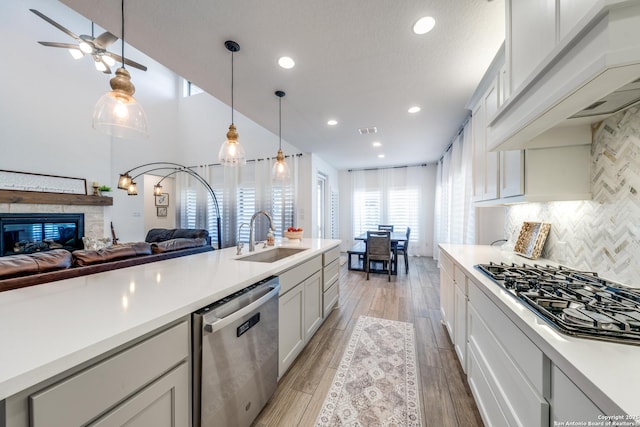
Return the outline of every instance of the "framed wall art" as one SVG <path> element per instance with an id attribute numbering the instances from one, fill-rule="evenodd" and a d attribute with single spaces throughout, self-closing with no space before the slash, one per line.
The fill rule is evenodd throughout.
<path id="1" fill-rule="evenodd" d="M 159 195 L 155 195 L 155 205 L 165 207 L 169 206 L 169 194 L 167 193 L 163 193 Z"/>
<path id="2" fill-rule="evenodd" d="M 163 206 L 159 206 L 158 208 L 157 206 L 157 217 L 167 217 L 168 215 L 168 208 Z"/>
<path id="3" fill-rule="evenodd" d="M 55 193 L 72 194 L 78 194 L 87 195 L 86 179 L 24 172 L 0 170 L 0 190 L 8 190 Z"/>
<path id="4" fill-rule="evenodd" d="M 551 225 L 550 223 L 538 222 L 523 222 L 517 241 L 514 248 L 515 253 L 531 259 L 536 259 L 540 256 L 550 229 Z"/>

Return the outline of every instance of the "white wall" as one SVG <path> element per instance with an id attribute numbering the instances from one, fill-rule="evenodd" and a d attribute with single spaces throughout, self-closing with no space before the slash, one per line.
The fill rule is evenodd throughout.
<path id="1" fill-rule="evenodd" d="M 177 110 L 176 101 L 178 77 L 133 48 L 127 48 L 128 56 L 149 67 L 147 73 L 128 67 L 137 90 L 135 96 L 147 113 L 150 136 L 149 140 L 117 140 L 92 129 L 92 112 L 97 99 L 110 90 L 109 83 L 110 75 L 98 72 L 89 58 L 74 60 L 66 50 L 41 46 L 37 41 L 74 42 L 72 39 L 28 10 L 33 7 L 77 34 L 90 34 L 91 22 L 60 3 L 48 0 L 0 1 L 0 44 L 5 61 L 0 69 L 0 95 L 4 101 L 0 105 L 0 133 L 2 137 L 0 163 L 2 169 L 85 178 L 89 184 L 94 181 L 114 187 L 114 206 L 105 209 L 104 236 L 110 236 L 109 222 L 113 221 L 121 241 L 140 240 L 144 237 L 143 198 L 128 196 L 124 192 L 115 189 L 118 173 L 140 164 L 159 159 L 175 158 L 177 134 Z M 96 26 L 97 35 L 103 31 Z"/>
<path id="2" fill-rule="evenodd" d="M 216 164 L 218 150 L 224 139 L 231 120 L 231 107 L 205 93 L 187 98 L 181 98 L 182 79 L 134 48 L 127 46 L 127 56 L 147 66 L 147 73 L 128 67 L 137 90 L 135 96 L 146 112 L 150 136 L 149 140 L 122 140 L 104 135 L 91 128 L 91 116 L 96 101 L 109 90 L 109 80 L 112 76 L 96 71 L 90 59 L 73 60 L 66 50 L 41 46 L 36 41 L 74 42 L 69 37 L 28 10 L 33 7 L 77 34 L 90 34 L 91 22 L 60 3 L 47 0 L 0 1 L 0 45 L 5 61 L 0 70 L 0 97 L 0 134 L 2 138 L 0 156 L 0 169 L 76 177 L 113 186 L 114 207 L 104 208 L 104 236 L 110 236 L 109 224 L 111 220 L 121 241 L 142 240 L 149 228 L 159 224 L 152 198 L 147 194 L 151 188 L 142 177 L 137 178 L 139 195 L 135 197 L 115 188 L 119 174 L 141 164 L 158 161 L 169 161 L 187 165 Z M 248 159 L 276 156 L 279 137 L 235 111 L 234 119 Z M 305 195 L 309 187 L 305 185 L 301 192 L 300 212 L 313 212 L 312 201 Z M 282 148 L 286 155 L 300 153 L 298 149 L 283 140 Z M 317 169 L 311 165 L 301 169 L 307 182 Z M 335 173 L 329 165 L 320 164 L 324 173 Z M 283 112 L 283 134 L 286 134 L 286 108 Z M 277 102 L 274 95 L 274 122 L 278 116 Z M 119 42 L 111 49 L 119 52 Z M 145 170 L 133 170 L 131 176 Z M 103 31 L 96 26 L 97 35 Z"/>

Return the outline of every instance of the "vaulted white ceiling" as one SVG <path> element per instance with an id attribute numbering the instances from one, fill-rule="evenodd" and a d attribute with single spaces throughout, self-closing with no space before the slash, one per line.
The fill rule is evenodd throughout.
<path id="1" fill-rule="evenodd" d="M 236 110 L 277 134 L 278 130 L 278 103 L 274 90 L 286 91 L 282 106 L 282 137 L 303 151 L 316 153 L 338 169 L 414 164 L 438 160 L 468 113 L 464 107 L 504 39 L 504 0 L 164 0 L 125 0 L 125 38 L 127 42 L 229 105 L 231 100 L 231 53 L 223 46 L 226 39 L 240 43 L 241 50 L 235 54 L 234 102 Z M 120 0 L 60 0 L 113 34 L 120 35 Z M 437 22 L 433 32 L 420 36 L 411 32 L 414 21 L 425 15 L 434 16 Z M 283 55 L 292 57 L 297 65 L 291 70 L 280 69 L 276 60 Z M 360 135 L 357 128 L 376 126 L 377 134 Z M 406 111 L 416 104 L 423 110 L 413 116 Z M 327 126 L 326 121 L 333 118 L 339 122 L 336 127 Z M 379 141 L 383 146 L 373 149 L 372 141 Z"/>

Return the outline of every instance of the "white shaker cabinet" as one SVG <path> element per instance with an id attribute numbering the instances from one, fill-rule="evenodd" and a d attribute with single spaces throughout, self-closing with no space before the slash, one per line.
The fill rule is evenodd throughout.
<path id="1" fill-rule="evenodd" d="M 473 201 L 481 201 L 495 199 L 499 197 L 498 189 L 499 169 L 499 152 L 487 151 L 487 143 L 486 133 L 488 120 L 497 111 L 499 100 L 498 80 L 496 77 L 472 111 L 471 121 L 473 153 Z"/>
<path id="2" fill-rule="evenodd" d="M 453 269 L 453 263 L 451 259 L 442 253 L 439 261 L 440 265 L 440 303 L 441 317 L 442 321 L 446 327 L 452 342 L 454 339 L 453 323 L 455 319 L 454 312 L 454 292 Z"/>
<path id="3" fill-rule="evenodd" d="M 340 253 L 340 247 L 336 247 L 323 254 L 323 316 L 325 319 L 336 304 L 337 304 L 339 296 L 339 287 L 340 265 L 339 259 Z"/>
<path id="4" fill-rule="evenodd" d="M 323 320 L 323 307 L 322 254 L 281 273 L 279 277 L 281 287 L 279 302 L 279 378 L 281 378 L 320 326 Z"/>
<path id="5" fill-rule="evenodd" d="M 507 56 L 510 55 L 511 71 L 511 87 L 516 91 L 523 84 L 536 68 L 553 49 L 556 43 L 556 0 L 510 0 L 507 4 L 507 38 L 509 45 Z"/>
<path id="6" fill-rule="evenodd" d="M 99 426 L 142 425 L 189 427 L 191 415 L 190 395 L 189 342 L 190 331 L 189 322 L 185 320 L 108 354 L 101 359 L 79 367 L 72 372 L 51 379 L 40 385 L 33 387 L 6 400 L 6 427 L 63 427 L 81 425 Z"/>

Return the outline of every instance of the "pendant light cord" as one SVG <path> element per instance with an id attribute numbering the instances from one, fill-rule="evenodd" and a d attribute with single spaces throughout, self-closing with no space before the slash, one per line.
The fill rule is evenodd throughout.
<path id="1" fill-rule="evenodd" d="M 281 107 L 282 97 L 279 97 L 279 148 L 281 151 L 281 138 L 282 118 Z"/>
<path id="2" fill-rule="evenodd" d="M 122 45 L 121 49 L 122 65 L 123 70 L 125 68 L 125 64 L 124 63 L 125 59 L 124 50 L 125 36 L 124 31 L 125 33 L 124 12 L 124 0 L 121 0 L 121 17 L 122 37 Z"/>
<path id="3" fill-rule="evenodd" d="M 232 118 L 231 122 L 233 125 L 234 121 L 234 53 L 232 50 L 231 67 L 231 98 Z"/>

